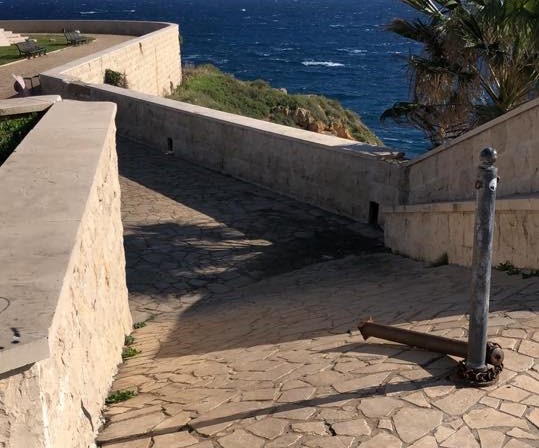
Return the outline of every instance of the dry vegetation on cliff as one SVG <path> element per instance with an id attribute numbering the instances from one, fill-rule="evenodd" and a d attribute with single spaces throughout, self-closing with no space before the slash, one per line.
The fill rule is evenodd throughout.
<path id="1" fill-rule="evenodd" d="M 375 134 L 362 123 L 360 117 L 355 113 L 342 107 L 337 101 L 316 95 L 306 95 L 288 94 L 283 90 L 273 88 L 264 80 L 242 81 L 229 74 L 225 74 L 212 65 L 203 65 L 198 67 L 184 69 L 182 83 L 170 97 L 173 99 L 232 113 L 322 133 L 326 133 L 375 145 L 383 144 Z"/>

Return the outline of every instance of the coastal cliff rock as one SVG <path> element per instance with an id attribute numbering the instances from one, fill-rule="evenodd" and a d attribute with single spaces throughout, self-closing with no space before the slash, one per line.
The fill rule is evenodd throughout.
<path id="1" fill-rule="evenodd" d="M 340 120 L 327 123 L 319 119 L 316 119 L 313 113 L 309 110 L 301 107 L 293 108 L 286 106 L 279 106 L 272 111 L 273 114 L 282 114 L 287 117 L 291 118 L 298 127 L 314 132 L 334 135 L 338 137 L 352 140 L 356 140 L 352 134 L 348 126 Z"/>
<path id="2" fill-rule="evenodd" d="M 363 124 L 359 116 L 351 110 L 346 109 L 337 101 L 318 95 L 309 95 L 289 94 L 285 89 L 272 87 L 264 80 L 241 81 L 229 74 L 224 73 L 210 65 L 183 68 L 183 81 L 169 98 L 232 113 L 299 128 L 319 133 L 329 134 L 374 145 L 382 145 L 381 140 L 368 128 Z"/>

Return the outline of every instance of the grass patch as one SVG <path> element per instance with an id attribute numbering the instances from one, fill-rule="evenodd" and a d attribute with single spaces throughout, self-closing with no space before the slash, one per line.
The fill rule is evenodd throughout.
<path id="1" fill-rule="evenodd" d="M 138 322 L 134 323 L 133 327 L 134 329 L 138 329 L 142 328 L 146 326 L 146 322 Z"/>
<path id="2" fill-rule="evenodd" d="M 516 267 L 510 262 L 506 261 L 496 266 L 496 269 L 500 271 L 505 272 L 509 275 L 517 275 L 521 274 L 522 279 L 528 279 L 534 277 L 539 277 L 539 270 L 532 269 L 528 272 L 526 272 L 521 269 Z"/>
<path id="3" fill-rule="evenodd" d="M 511 262 L 507 261 L 502 263 L 495 267 L 500 271 L 505 272 L 509 275 L 517 275 L 521 273 L 520 269 L 515 267 Z"/>
<path id="4" fill-rule="evenodd" d="M 50 52 L 64 48 L 68 45 L 66 40 L 63 34 L 28 34 L 27 36 L 31 39 L 36 40 L 38 45 L 46 48 L 48 52 Z M 19 55 L 18 48 L 14 45 L 7 47 L 0 47 L 0 65 L 6 64 L 18 60 L 27 58 L 24 56 Z"/>
<path id="5" fill-rule="evenodd" d="M 212 65 L 203 65 L 184 69 L 182 83 L 169 98 L 181 101 L 223 111 L 308 130 L 343 136 L 374 145 L 382 144 L 375 134 L 362 123 L 360 117 L 352 111 L 344 108 L 339 102 L 319 95 L 308 95 L 290 94 L 280 89 L 273 88 L 264 80 L 242 81 L 229 74 L 224 73 Z"/>
<path id="6" fill-rule="evenodd" d="M 125 360 L 129 358 L 133 357 L 141 353 L 141 351 L 136 349 L 136 348 L 129 346 L 125 347 L 124 347 L 122 351 L 122 359 Z"/>
<path id="7" fill-rule="evenodd" d="M 134 342 L 134 337 L 131 335 L 127 335 L 129 336 L 125 336 L 124 343 L 125 346 L 129 346 L 133 344 Z"/>
<path id="8" fill-rule="evenodd" d="M 136 396 L 137 395 L 136 391 L 130 390 L 127 390 L 123 391 L 119 391 L 112 393 L 106 398 L 105 403 L 105 404 L 109 405 L 125 401 Z"/>
<path id="9" fill-rule="evenodd" d="M 19 116 L 15 117 L 11 116 L 5 117 L 0 117 L 0 165 L 4 162 L 39 120 L 41 114 L 34 113 L 23 116 Z"/>

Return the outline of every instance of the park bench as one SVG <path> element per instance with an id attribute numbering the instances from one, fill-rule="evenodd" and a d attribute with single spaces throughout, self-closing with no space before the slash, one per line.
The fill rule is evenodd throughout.
<path id="1" fill-rule="evenodd" d="M 64 32 L 64 35 L 69 45 L 77 45 L 87 43 L 91 40 L 86 36 L 81 35 L 79 32 L 75 31 L 72 31 L 68 32 Z"/>
<path id="2" fill-rule="evenodd" d="M 27 40 L 22 42 L 14 44 L 16 45 L 21 56 L 25 56 L 29 58 L 31 57 L 44 55 L 47 53 L 47 49 L 38 45 L 37 43 L 31 40 Z"/>

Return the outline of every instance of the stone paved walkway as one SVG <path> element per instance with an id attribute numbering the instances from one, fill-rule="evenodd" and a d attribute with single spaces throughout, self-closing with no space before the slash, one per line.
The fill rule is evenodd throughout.
<path id="1" fill-rule="evenodd" d="M 14 96 L 16 93 L 13 88 L 14 81 L 11 75 L 14 74 L 24 76 L 33 76 L 50 69 L 64 64 L 70 61 L 95 53 L 132 38 L 131 36 L 101 35 L 88 35 L 96 38 L 90 44 L 67 47 L 59 51 L 54 52 L 41 57 L 26 59 L 5 65 L 0 65 L 0 99 L 8 98 Z"/>
<path id="2" fill-rule="evenodd" d="M 105 409 L 106 424 L 98 440 L 106 448 L 262 448 L 293 447 L 332 448 L 465 447 L 508 448 L 539 447 L 539 363 L 539 279 L 494 273 L 490 328 L 491 340 L 501 343 L 506 352 L 506 367 L 498 384 L 484 389 L 459 389 L 446 379 L 456 364 L 456 359 L 374 339 L 364 342 L 356 329 L 358 321 L 373 316 L 377 321 L 456 338 L 466 337 L 466 303 L 470 271 L 454 266 L 431 267 L 384 252 L 377 240 L 360 236 L 368 229 L 315 208 L 189 164 L 131 143 L 119 142 L 130 301 L 136 320 L 154 317 L 133 333 L 139 354 L 124 362 L 112 389 L 137 391 L 138 396 Z"/>

